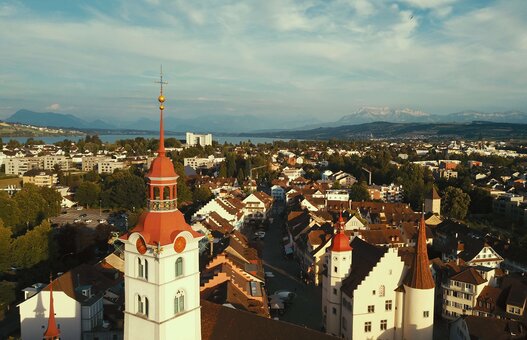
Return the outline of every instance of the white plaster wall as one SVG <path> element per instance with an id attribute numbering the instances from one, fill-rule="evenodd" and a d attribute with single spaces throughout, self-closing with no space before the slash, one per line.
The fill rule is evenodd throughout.
<path id="1" fill-rule="evenodd" d="M 403 339 L 420 339 L 424 340 L 433 339 L 434 304 L 434 296 L 435 298 L 434 288 L 430 289 L 417 289 L 409 287 L 405 285 L 404 312 Z M 424 317 L 424 312 L 426 311 L 430 312 L 428 317 Z"/>
<path id="2" fill-rule="evenodd" d="M 42 291 L 26 300 L 19 305 L 21 329 L 21 336 L 23 340 L 28 340 L 41 339 L 47 328 L 49 315 L 49 306 L 50 300 L 49 291 Z M 61 339 L 73 339 L 71 340 L 81 339 L 81 307 L 79 303 L 61 291 L 54 291 L 53 293 L 55 314 L 56 322 L 61 332 Z"/>
<path id="3" fill-rule="evenodd" d="M 380 260 L 355 291 L 354 296 L 352 323 L 352 335 L 352 340 L 385 338 L 394 339 L 394 331 L 396 310 L 403 307 L 397 305 L 396 293 L 395 291 L 401 283 L 405 273 L 404 263 L 397 254 L 396 249 L 392 247 Z M 371 322 L 371 332 L 365 333 L 364 327 L 366 322 Z M 387 300 L 392 300 L 392 309 L 387 311 L 385 305 Z M 381 320 L 387 320 L 387 330 L 381 330 Z M 368 305 L 374 305 L 374 310 L 373 314 L 368 312 Z M 382 284 L 384 287 L 384 296 L 381 296 L 380 292 Z"/>

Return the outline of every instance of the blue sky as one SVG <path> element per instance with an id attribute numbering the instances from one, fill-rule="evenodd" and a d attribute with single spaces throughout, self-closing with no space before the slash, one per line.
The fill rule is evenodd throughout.
<path id="1" fill-rule="evenodd" d="M 263 115 L 304 119 L 333 120 L 365 106 L 407 107 L 432 113 L 448 113 L 471 109 L 487 111 L 514 110 L 527 111 L 527 2 L 523 0 L 470 1 L 466 0 L 356 0 L 299 1 L 283 0 L 249 1 L 166 1 L 156 0 L 134 1 L 0 1 L 0 119 L 22 108 L 38 111 L 68 112 L 86 118 L 133 120 L 141 116 L 156 116 L 157 77 L 162 63 L 166 80 L 167 114 L 185 117 L 200 115 Z"/>

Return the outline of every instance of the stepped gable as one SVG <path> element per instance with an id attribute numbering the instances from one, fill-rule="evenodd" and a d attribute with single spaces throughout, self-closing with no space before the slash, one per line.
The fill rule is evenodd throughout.
<path id="1" fill-rule="evenodd" d="M 424 215 L 422 215 L 416 245 L 416 250 L 413 264 L 407 275 L 405 284 L 411 288 L 422 289 L 430 289 L 435 287 L 434 279 L 433 279 L 430 268 L 427 250 L 426 235 L 426 226 L 424 220 Z"/>
<path id="2" fill-rule="evenodd" d="M 342 291 L 352 298 L 354 291 L 357 287 L 360 284 L 376 265 L 382 257 L 387 252 L 387 248 L 378 247 L 370 244 L 357 237 L 355 237 L 351 243 L 351 247 L 353 248 L 352 255 L 352 262 L 351 271 L 348 277 L 343 280 Z"/>

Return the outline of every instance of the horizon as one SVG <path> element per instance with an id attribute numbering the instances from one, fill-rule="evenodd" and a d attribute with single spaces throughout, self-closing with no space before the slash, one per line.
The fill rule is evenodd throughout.
<path id="1" fill-rule="evenodd" d="M 348 4 L 339 1 L 302 3 L 291 1 L 249 5 L 243 2 L 216 4 L 165 3 L 154 0 L 139 3 L 78 1 L 73 3 L 28 1 L 15 3 L 0 1 L 0 26 L 7 34 L 0 36 L 0 43 L 7 47 L 0 58 L 4 67 L 0 74 L 0 117 L 5 119 L 22 108 L 38 112 L 68 113 L 88 121 L 112 117 L 116 120 L 132 121 L 144 117 L 155 120 L 158 88 L 153 82 L 159 78 L 159 64 L 163 66 L 166 81 L 167 117 L 186 118 L 217 115 L 274 117 L 289 121 L 318 118 L 322 122 L 335 121 L 364 107 L 408 108 L 436 115 L 467 111 L 495 112 L 512 111 L 527 112 L 527 65 L 521 61 L 527 59 L 527 8 L 522 1 L 500 1 L 412 0 L 371 2 L 363 0 Z"/>

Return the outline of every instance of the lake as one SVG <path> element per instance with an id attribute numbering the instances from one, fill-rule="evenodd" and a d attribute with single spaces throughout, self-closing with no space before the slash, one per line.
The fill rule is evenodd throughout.
<path id="1" fill-rule="evenodd" d="M 238 144 L 241 142 L 246 142 L 250 140 L 253 144 L 271 143 L 274 141 L 288 141 L 289 139 L 255 137 L 217 136 L 213 135 L 213 140 L 221 144 L 225 142 L 233 144 Z M 103 142 L 108 142 L 112 143 L 121 139 L 134 139 L 138 137 L 159 139 L 159 134 L 138 135 L 126 134 L 118 134 L 114 135 L 98 135 Z M 85 138 L 82 136 L 49 136 L 47 137 L 32 137 L 36 140 L 41 140 L 48 144 L 52 144 L 67 139 L 74 141 L 77 141 Z M 7 143 L 11 139 L 19 141 L 21 143 L 25 143 L 29 137 L 2 137 L 4 143 Z M 180 140 L 185 140 L 185 134 L 176 134 L 174 135 L 165 135 L 165 138 L 176 138 Z"/>

